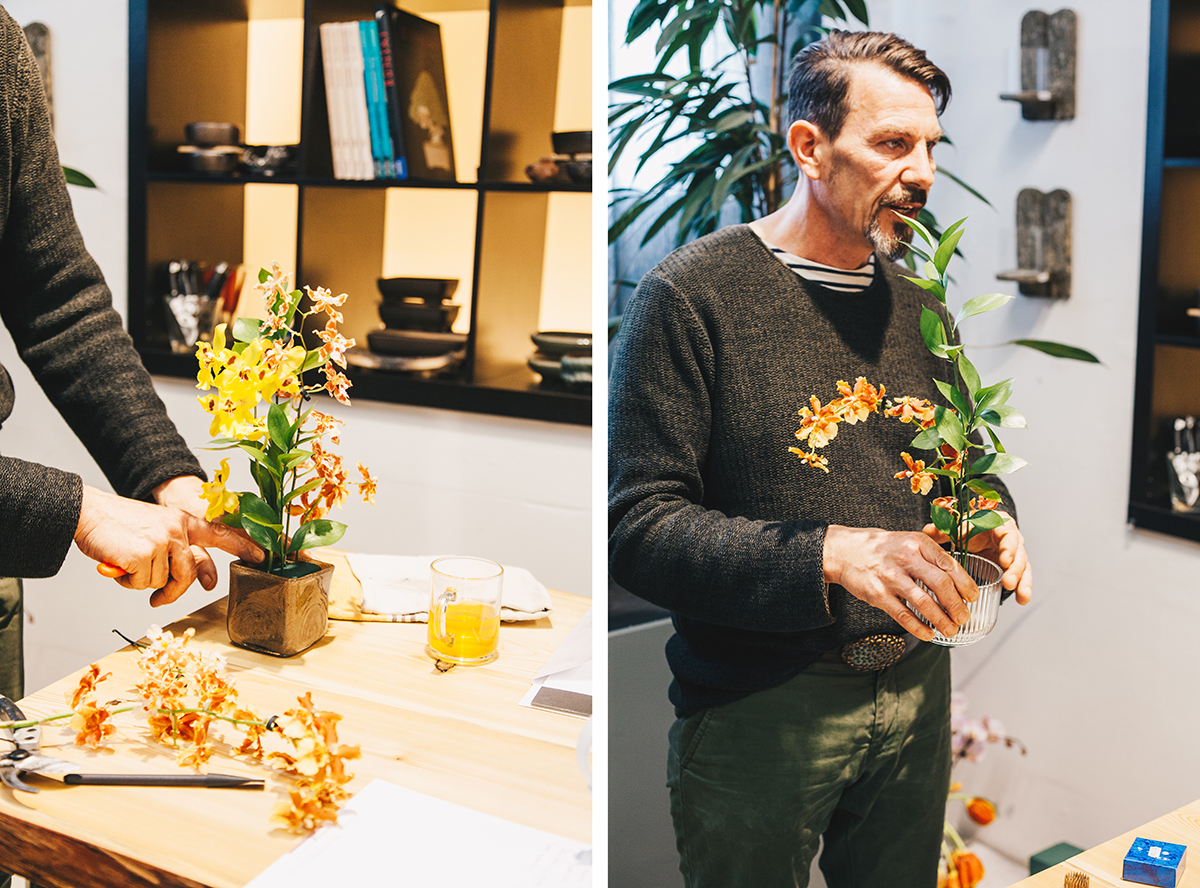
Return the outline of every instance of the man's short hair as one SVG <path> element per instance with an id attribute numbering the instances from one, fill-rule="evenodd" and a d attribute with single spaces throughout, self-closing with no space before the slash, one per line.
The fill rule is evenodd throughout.
<path id="1" fill-rule="evenodd" d="M 853 32 L 831 30 L 825 38 L 803 48 L 794 56 L 789 75 L 788 126 L 799 120 L 806 120 L 818 127 L 831 141 L 841 132 L 849 110 L 848 97 L 851 71 L 856 64 L 875 63 L 928 88 L 934 100 L 936 111 L 940 116 L 951 96 L 951 83 L 943 71 L 926 58 L 926 53 L 895 34 L 879 32 Z"/>

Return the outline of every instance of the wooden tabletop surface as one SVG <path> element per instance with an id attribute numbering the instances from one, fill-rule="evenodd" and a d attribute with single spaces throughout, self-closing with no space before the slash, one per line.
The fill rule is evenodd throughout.
<path id="1" fill-rule="evenodd" d="M 584 722 L 578 718 L 518 705 L 536 672 L 590 606 L 590 599 L 553 591 L 553 614 L 534 622 L 502 625 L 499 660 L 484 667 L 457 667 L 441 674 L 425 652 L 426 624 L 332 621 L 327 636 L 310 650 L 287 660 L 232 647 L 225 630 L 225 600 L 217 601 L 169 627 L 177 635 L 194 626 L 194 646 L 224 654 L 241 703 L 261 714 L 281 714 L 310 690 L 316 708 L 340 713 L 339 742 L 361 745 L 362 758 L 348 763 L 356 776 L 347 787 L 352 794 L 378 778 L 496 816 L 584 842 L 591 842 L 591 796 L 576 762 L 575 745 Z M 230 756 L 231 746 L 223 743 L 203 771 L 267 778 L 267 791 L 149 787 L 66 786 L 44 778 L 26 778 L 43 790 L 35 795 L 0 787 L 0 867 L 47 886 L 198 886 L 239 888 L 296 844 L 299 837 L 269 823 L 271 809 L 285 797 L 290 780 L 257 763 Z M 72 745 L 69 729 L 49 725 L 43 732 L 43 752 L 77 762 L 88 772 L 187 773 L 176 767 L 174 750 L 152 740 L 134 712 L 117 716 L 118 731 L 109 748 L 92 751 Z M 129 646 L 99 661 L 112 676 L 100 686 L 100 700 L 133 699 L 132 687 L 139 679 L 135 650 Z M 28 717 L 66 712 L 65 696 L 76 687 L 81 670 L 19 701 Z M 222 733 L 236 749 L 242 735 L 231 731 Z"/>
<path id="2" fill-rule="evenodd" d="M 1009 888 L 1063 888 L 1065 876 L 1072 872 L 1083 872 L 1089 877 L 1089 888 L 1129 888 L 1139 883 L 1122 880 L 1123 859 L 1137 837 L 1184 845 L 1190 848 L 1183 876 L 1176 888 L 1200 888 L 1200 799 L 1071 858 L 1066 861 L 1014 884 Z"/>

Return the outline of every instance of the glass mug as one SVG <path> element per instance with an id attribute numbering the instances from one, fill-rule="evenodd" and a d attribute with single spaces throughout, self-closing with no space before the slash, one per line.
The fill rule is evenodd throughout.
<path id="1" fill-rule="evenodd" d="M 432 582 L 428 629 L 428 648 L 430 655 L 436 659 L 463 665 L 478 665 L 490 662 L 498 657 L 498 648 L 503 569 L 501 565 L 485 559 L 470 557 L 443 557 L 431 562 Z"/>

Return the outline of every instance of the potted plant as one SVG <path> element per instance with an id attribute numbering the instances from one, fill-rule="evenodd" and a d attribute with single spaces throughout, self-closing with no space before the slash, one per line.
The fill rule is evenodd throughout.
<path id="1" fill-rule="evenodd" d="M 332 565 L 300 559 L 301 551 L 338 542 L 347 526 L 325 517 L 333 506 L 343 504 L 352 483 L 367 502 L 373 502 L 377 483 L 359 462 L 360 481 L 349 482 L 340 456 L 326 447 L 325 440 L 339 444 L 336 428 L 342 421 L 306 405 L 312 394 L 324 390 L 345 405 L 350 382 L 338 368 L 345 368 L 345 350 L 355 344 L 337 331 L 346 294 L 334 296 L 324 288 L 289 289 L 287 277 L 275 266 L 260 271 L 257 288 L 263 293 L 267 319 L 238 318 L 227 344 L 225 324 L 217 326 L 212 341 L 197 344 L 199 403 L 211 417 L 212 449 L 238 449 L 247 455 L 258 493 L 228 490 L 229 459 L 223 459 L 212 481 L 203 486 L 208 518 L 243 530 L 268 553 L 262 566 L 235 561 L 231 568 L 227 625 L 232 643 L 286 657 L 307 649 L 325 634 Z M 301 334 L 306 318 L 326 314 L 326 326 L 317 332 L 322 345 L 309 350 Z M 304 374 L 319 370 L 325 379 L 306 384 Z"/>
<path id="2" fill-rule="evenodd" d="M 814 394 L 809 406 L 798 411 L 803 421 L 795 436 L 812 449 L 788 448 L 809 466 L 829 472 L 829 461 L 815 451 L 826 446 L 836 435 L 840 422 L 852 425 L 880 411 L 921 428 L 910 444 L 912 449 L 931 452 L 925 460 L 914 459 L 907 451 L 900 454 L 904 467 L 893 477 L 906 481 L 914 494 L 926 496 L 941 477 L 946 493 L 934 499 L 930 507 L 930 523 L 948 539 L 951 552 L 980 586 L 980 598 L 967 604 L 972 620 L 951 640 L 936 632 L 934 642 L 963 645 L 979 639 L 992 629 L 1000 599 L 1000 566 L 968 551 L 972 538 L 1003 525 L 1008 518 L 995 510 L 1001 498 L 984 478 L 1016 472 L 1028 462 L 1006 451 L 996 430 L 1027 427 L 1024 418 L 1009 402 L 1014 385 L 1011 379 L 985 386 L 957 336 L 961 321 L 999 308 L 1014 297 L 996 292 L 968 299 L 952 321 L 946 304 L 947 268 L 965 229 L 966 218 L 953 223 L 938 239 L 918 221 L 897 214 L 924 241 L 926 248 L 912 244 L 909 249 L 924 262 L 925 278 L 906 278 L 936 296 L 942 311 L 922 307 L 919 330 L 927 350 L 950 364 L 953 383 L 933 380 L 946 403 L 936 406 L 927 400 L 904 396 L 884 401 L 886 390 L 858 377 L 854 386 L 839 382 L 839 395 L 823 406 Z M 1098 359 L 1086 350 L 1050 341 L 1019 339 L 1005 344 L 1024 346 L 1057 357 L 1097 363 Z"/>

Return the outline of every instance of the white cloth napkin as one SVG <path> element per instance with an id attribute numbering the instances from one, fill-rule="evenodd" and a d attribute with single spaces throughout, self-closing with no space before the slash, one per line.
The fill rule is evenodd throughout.
<path id="1" fill-rule="evenodd" d="M 414 556 L 347 554 L 347 559 L 362 588 L 362 611 L 369 613 L 397 615 L 399 621 L 427 622 L 431 593 L 431 563 L 442 555 Z M 501 621 L 506 622 L 535 620 L 551 613 L 551 600 L 548 590 L 526 569 L 502 564 L 504 571 L 502 591 Z"/>

